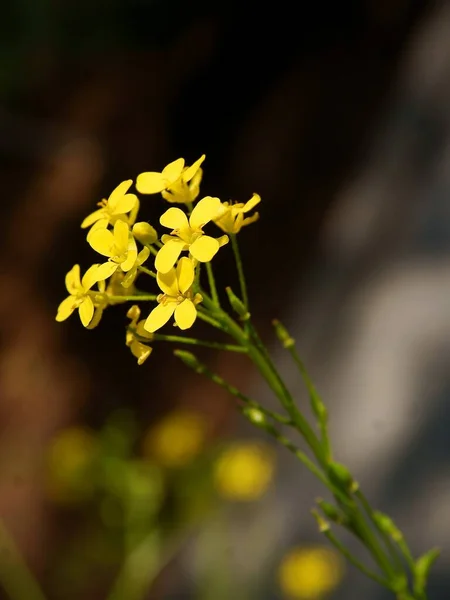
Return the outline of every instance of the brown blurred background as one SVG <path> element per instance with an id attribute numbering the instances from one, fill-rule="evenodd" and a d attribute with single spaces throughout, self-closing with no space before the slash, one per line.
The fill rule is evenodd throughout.
<path id="1" fill-rule="evenodd" d="M 420 93 L 420 84 L 410 93 L 407 65 L 438 11 L 431 2 L 407 0 L 367 0 L 317 3 L 191 2 L 154 0 L 66 1 L 7 0 L 2 6 L 0 77 L 0 171 L 3 191 L 0 320 L 2 352 L 0 359 L 0 513 L 32 569 L 44 580 L 52 547 L 64 537 L 68 519 L 49 507 L 42 493 L 41 466 L 45 446 L 56 430 L 79 421 L 98 428 L 114 408 L 129 407 L 148 425 L 175 405 L 191 405 L 207 414 L 215 437 L 232 432 L 239 426 L 231 400 L 207 383 L 186 372 L 171 355 L 171 348 L 158 347 L 144 367 L 138 367 L 124 343 L 125 312 L 121 306 L 107 311 L 98 329 L 85 331 L 75 317 L 60 326 L 54 320 L 57 305 L 64 296 L 64 275 L 76 262 L 87 268 L 93 257 L 78 224 L 120 182 L 147 170 L 158 170 L 181 155 L 189 163 L 206 153 L 202 193 L 245 202 L 256 191 L 262 196 L 261 220 L 240 236 L 254 315 L 265 339 L 271 341 L 270 319 L 287 317 L 299 327 L 315 315 L 321 324 L 309 326 L 310 353 L 319 373 L 337 367 L 332 347 L 346 324 L 332 319 L 355 285 L 401 244 L 402 234 L 420 222 L 423 200 L 412 204 L 404 194 L 393 194 L 388 205 L 368 199 L 378 222 L 365 238 L 358 214 L 347 208 L 347 190 L 369 163 L 378 166 L 373 151 L 381 127 L 394 129 L 401 118 L 394 110 L 393 91 L 403 84 L 404 100 Z M 433 152 L 405 136 L 413 151 L 405 153 L 403 166 L 390 163 L 389 179 L 414 184 L 412 173 L 433 164 Z M 256 385 L 239 357 L 207 354 L 214 368 L 246 388 Z M 349 254 L 352 262 L 338 294 L 327 294 L 328 312 L 317 312 L 324 282 L 337 277 Z M 431 147 L 440 133 L 432 103 L 414 124 L 425 128 Z M 142 216 L 154 222 L 162 207 L 155 196 L 142 199 Z M 217 257 L 221 282 L 233 284 L 235 275 L 225 252 Z M 383 156 L 391 144 L 385 140 L 375 155 Z M 442 81 L 450 74 L 444 68 L 435 80 Z M 327 321 L 334 336 L 324 337 Z M 344 598 L 362 598 L 349 591 Z M 341 360 L 339 370 L 352 366 Z M 435 590 L 445 591 L 443 579 Z"/>

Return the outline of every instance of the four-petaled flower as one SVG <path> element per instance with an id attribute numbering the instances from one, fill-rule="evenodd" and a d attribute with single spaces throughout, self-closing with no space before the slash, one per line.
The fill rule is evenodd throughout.
<path id="1" fill-rule="evenodd" d="M 123 221 L 119 220 L 114 224 L 114 230 L 99 228 L 92 230 L 88 235 L 87 239 L 92 248 L 102 255 L 108 257 L 109 261 L 98 266 L 97 274 L 98 280 L 105 280 L 113 274 L 120 267 L 123 272 L 128 272 L 134 267 L 137 259 L 137 247 L 134 237 L 131 235 L 128 224 Z"/>
<path id="2" fill-rule="evenodd" d="M 244 218 L 244 215 L 253 209 L 261 200 L 260 196 L 257 194 L 253 194 L 252 198 L 245 203 L 239 203 L 223 202 L 222 204 L 224 211 L 221 215 L 213 219 L 214 223 L 225 232 L 231 234 L 238 234 L 242 227 L 250 224 L 259 219 L 259 213 L 255 212 L 252 216 Z"/>
<path id="3" fill-rule="evenodd" d="M 194 298 L 191 289 L 194 279 L 194 266 L 192 260 L 186 257 L 182 257 L 179 261 L 176 268 L 172 268 L 166 273 L 157 272 L 157 282 L 160 288 L 164 293 L 159 295 L 157 299 L 159 304 L 152 311 L 148 317 L 144 325 L 146 331 L 153 333 L 167 323 L 173 314 L 174 316 L 176 325 L 183 330 L 190 328 L 195 322 L 197 315 L 196 304 L 202 301 L 201 294 L 196 294 Z"/>
<path id="4" fill-rule="evenodd" d="M 98 203 L 99 209 L 87 216 L 82 222 L 81 227 L 86 228 L 94 225 L 94 228 L 106 228 L 109 224 L 113 225 L 118 220 L 123 220 L 131 225 L 135 217 L 130 219 L 127 215 L 130 211 L 136 212 L 139 202 L 136 195 L 127 193 L 133 182 L 131 179 L 123 182 L 116 187 L 110 195 L 108 200 L 104 199 Z"/>
<path id="5" fill-rule="evenodd" d="M 165 167 L 162 172 L 146 172 L 139 175 L 136 182 L 136 187 L 139 192 L 145 194 L 152 194 L 161 192 L 164 198 L 170 202 L 187 203 L 193 202 L 199 193 L 199 186 L 202 174 L 200 167 L 205 158 L 204 154 L 194 163 L 189 167 L 185 167 L 185 161 L 181 158 L 174 161 Z"/>
<path id="6" fill-rule="evenodd" d="M 175 264 L 182 251 L 188 250 L 193 257 L 200 262 L 209 262 L 214 256 L 222 245 L 228 243 L 228 236 L 222 236 L 218 239 L 205 235 L 202 229 L 208 222 L 220 215 L 223 209 L 219 198 L 205 197 L 194 208 L 188 221 L 187 215 L 181 209 L 173 207 L 167 210 L 160 218 L 160 223 L 165 227 L 172 229 L 171 235 L 163 235 L 161 239 L 164 245 L 159 251 L 155 260 L 155 267 L 158 272 L 167 273 Z"/>
<path id="7" fill-rule="evenodd" d="M 77 308 L 78 310 L 80 319 L 84 327 L 88 327 L 93 318 L 95 310 L 94 300 L 89 292 L 93 285 L 98 282 L 97 272 L 99 265 L 95 264 L 87 270 L 82 279 L 80 279 L 80 265 L 75 265 L 67 274 L 65 280 L 66 288 L 70 295 L 60 303 L 57 311 L 56 320 L 60 322 L 66 320 Z"/>
<path id="8" fill-rule="evenodd" d="M 138 321 L 140 316 L 140 310 L 137 305 L 133 305 L 127 312 L 127 317 L 132 320 L 126 333 L 126 344 L 130 349 L 132 353 L 137 359 L 138 365 L 142 365 L 150 355 L 153 349 L 149 346 L 141 342 L 138 338 L 142 338 L 150 340 L 153 338 L 153 335 L 144 330 L 144 320 Z"/>

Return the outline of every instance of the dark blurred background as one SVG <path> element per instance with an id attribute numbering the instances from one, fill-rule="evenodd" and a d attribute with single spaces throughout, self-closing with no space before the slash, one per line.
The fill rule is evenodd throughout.
<path id="1" fill-rule="evenodd" d="M 173 358 L 170 347 L 158 347 L 144 366 L 138 367 L 124 343 L 125 309 L 109 309 L 96 331 L 84 330 L 75 316 L 62 325 L 54 322 L 56 307 L 65 295 L 64 275 L 76 262 L 86 269 L 94 260 L 78 224 L 117 184 L 144 171 L 157 170 L 182 155 L 189 165 L 205 152 L 202 194 L 244 202 L 256 191 L 262 196 L 260 221 L 240 235 L 255 320 L 266 342 L 275 344 L 269 322 L 276 316 L 288 322 L 330 408 L 337 456 L 348 463 L 382 509 L 395 515 L 418 553 L 433 545 L 445 545 L 450 535 L 448 370 L 450 265 L 450 151 L 450 11 L 447 3 L 406 0 L 369 0 L 287 3 L 124 0 L 97 1 L 5 0 L 0 23 L 0 173 L 3 192 L 0 317 L 1 336 L 0 377 L 0 514 L 24 557 L 45 588 L 55 551 L 79 516 L 55 509 L 45 496 L 41 467 L 49 441 L 59 430 L 79 422 L 98 430 L 115 409 L 127 407 L 147 426 L 175 407 L 193 408 L 206 416 L 213 440 L 248 432 L 226 394 L 188 372 Z M 281 451 L 282 466 L 270 510 L 278 516 L 268 554 L 255 559 L 257 569 L 273 562 L 291 544 L 320 539 L 307 512 L 319 488 Z M 272 402 L 240 356 L 206 354 L 213 368 L 267 402 Z M 173 578 L 168 588 L 163 577 L 148 598 L 193 598 L 182 550 L 170 568 Z M 349 573 L 336 599 L 385 598 L 357 575 Z M 430 598 L 449 598 L 450 586 L 445 552 L 431 582 Z M 155 224 L 162 208 L 159 197 L 143 197 L 141 215 Z M 219 253 L 216 264 L 223 284 L 236 282 L 229 254 Z M 276 355 L 294 389 L 300 385 L 281 353 Z M 248 536 L 242 516 L 236 518 L 236 546 Z M 107 597 L 100 581 L 85 597 Z M 256 598 L 282 598 L 275 586 Z M 66 598 L 53 590 L 49 598 Z"/>

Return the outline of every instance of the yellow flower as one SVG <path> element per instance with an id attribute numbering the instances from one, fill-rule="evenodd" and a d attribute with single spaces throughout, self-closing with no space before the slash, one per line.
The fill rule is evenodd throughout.
<path id="1" fill-rule="evenodd" d="M 265 493 L 273 477 L 275 462 L 272 449 L 268 446 L 258 443 L 246 442 L 244 443 L 236 443 L 227 448 L 220 456 L 214 468 L 214 478 L 216 488 L 221 495 L 227 499 L 241 501 L 254 501 Z"/>
<path id="2" fill-rule="evenodd" d="M 200 185 L 204 171 L 199 167 L 198 170 L 189 182 L 186 182 L 184 175 L 181 177 L 166 190 L 162 191 L 161 194 L 166 201 L 173 203 L 192 204 L 198 196 L 200 191 Z M 197 165 L 198 161 L 191 167 L 191 168 Z"/>
<path id="3" fill-rule="evenodd" d="M 286 597 L 298 600 L 319 600 L 336 588 L 343 578 L 344 568 L 341 556 L 331 548 L 317 546 L 306 548 L 294 548 L 285 556 L 279 567 L 278 576 L 280 587 Z"/>
<path id="4" fill-rule="evenodd" d="M 82 427 L 70 427 L 57 434 L 50 444 L 47 455 L 46 484 L 46 492 L 53 501 L 64 504 L 79 502 L 91 496 L 94 490 L 95 479 L 90 476 L 98 448 L 96 438 L 90 430 Z"/>
<path id="5" fill-rule="evenodd" d="M 250 224 L 259 219 L 259 213 L 256 213 L 249 217 L 245 218 L 244 215 L 253 209 L 261 200 L 260 196 L 257 194 L 253 194 L 252 198 L 244 204 L 245 203 L 232 203 L 226 202 L 222 203 L 224 210 L 223 214 L 213 219 L 214 223 L 225 232 L 231 234 L 238 234 L 242 227 Z"/>
<path id="6" fill-rule="evenodd" d="M 161 465 L 174 468 L 184 466 L 193 460 L 201 451 L 205 443 L 207 431 L 207 424 L 205 418 L 199 413 L 183 409 L 179 409 L 167 415 L 154 427 L 149 430 L 143 442 L 143 449 L 144 455 L 155 460 Z"/>
<path id="7" fill-rule="evenodd" d="M 164 293 L 157 296 L 158 305 L 152 310 L 145 323 L 144 327 L 146 331 L 152 333 L 163 326 L 174 315 L 175 321 L 179 328 L 183 330 L 191 327 L 195 322 L 197 315 L 196 305 L 202 300 L 201 294 L 197 294 L 193 297 L 191 289 L 194 279 L 194 267 L 192 262 L 188 257 L 184 257 L 179 260 L 177 267 L 171 269 L 166 273 L 157 272 L 157 282 L 160 288 Z"/>
<path id="8" fill-rule="evenodd" d="M 60 304 L 57 311 L 56 321 L 60 322 L 66 320 L 78 307 L 79 317 L 84 327 L 88 327 L 94 317 L 95 305 L 90 290 L 95 283 L 98 282 L 98 274 L 99 264 L 94 264 L 87 270 L 82 279 L 80 279 L 80 265 L 75 265 L 67 274 L 65 280 L 66 288 L 70 295 L 64 300 Z"/>
<path id="9" fill-rule="evenodd" d="M 144 330 L 144 320 L 138 321 L 140 316 L 140 310 L 137 305 L 133 305 L 127 312 L 127 317 L 131 319 L 130 327 L 135 331 L 127 330 L 126 335 L 126 344 L 130 349 L 132 353 L 138 360 L 138 365 L 142 365 L 150 355 L 153 349 L 140 341 L 139 341 L 138 337 L 143 338 L 152 339 L 153 335 Z"/>
<path id="10" fill-rule="evenodd" d="M 105 199 L 98 203 L 99 209 L 87 216 L 82 222 L 81 227 L 86 228 L 95 224 L 95 228 L 106 228 L 109 224 L 113 225 L 118 220 L 122 220 L 131 224 L 132 223 L 126 214 L 133 210 L 137 212 L 139 202 L 136 195 L 127 193 L 133 182 L 131 179 L 120 183 L 113 191 L 107 200 Z"/>
<path id="11" fill-rule="evenodd" d="M 188 250 L 195 259 L 201 262 L 209 262 L 214 256 L 222 245 L 228 242 L 228 236 L 222 236 L 218 239 L 205 235 L 202 229 L 205 225 L 220 214 L 223 209 L 219 198 L 205 197 L 196 205 L 191 214 L 189 220 L 186 215 L 181 209 L 173 207 L 168 209 L 160 218 L 160 222 L 163 226 L 173 230 L 170 235 L 163 235 L 161 239 L 164 245 L 159 251 L 155 260 L 155 269 L 162 273 L 166 273 L 173 267 L 182 251 Z"/>
<path id="12" fill-rule="evenodd" d="M 120 267 L 123 272 L 128 272 L 134 267 L 137 259 L 137 248 L 135 240 L 131 234 L 128 224 L 118 219 L 115 223 L 113 232 L 105 228 L 99 228 L 92 230 L 88 235 L 88 242 L 94 250 L 104 256 L 108 257 L 109 261 L 98 266 L 97 276 L 99 280 L 104 280 L 109 277 Z"/>
<path id="13" fill-rule="evenodd" d="M 162 195 L 167 199 L 168 195 L 171 202 L 192 202 L 193 197 L 199 184 L 198 178 L 192 186 L 192 191 L 188 185 L 190 181 L 194 179 L 200 169 L 200 166 L 206 157 L 204 155 L 189 167 L 185 167 L 185 163 L 184 159 L 180 158 L 174 161 L 165 167 L 162 172 L 146 172 L 139 175 L 136 182 L 136 187 L 139 192 L 145 194 L 152 194 L 162 192 L 168 192 Z"/>
<path id="14" fill-rule="evenodd" d="M 142 265 L 148 258 L 150 254 L 149 248 L 145 247 L 139 252 L 132 268 L 128 271 L 121 284 L 125 288 L 127 289 L 132 286 L 135 280 L 138 273 L 138 267 Z"/>

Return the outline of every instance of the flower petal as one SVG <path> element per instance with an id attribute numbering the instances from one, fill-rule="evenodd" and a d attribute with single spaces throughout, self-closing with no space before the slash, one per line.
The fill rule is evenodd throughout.
<path id="1" fill-rule="evenodd" d="M 98 266 L 96 273 L 96 277 L 99 282 L 103 281 L 109 278 L 118 269 L 119 265 L 116 263 L 108 261 L 108 262 L 102 264 Z"/>
<path id="2" fill-rule="evenodd" d="M 152 333 L 160 328 L 168 322 L 175 310 L 176 306 L 176 302 L 170 302 L 166 304 L 159 304 L 155 307 L 147 318 L 144 325 L 145 330 Z"/>
<path id="3" fill-rule="evenodd" d="M 229 242 L 229 238 L 228 235 L 223 235 L 218 238 L 217 237 L 218 244 L 219 242 L 219 247 L 221 247 L 225 245 Z"/>
<path id="4" fill-rule="evenodd" d="M 87 240 L 93 249 L 100 254 L 107 257 L 111 257 L 114 252 L 114 235 L 110 230 L 102 228 L 98 228 L 89 233 Z"/>
<path id="5" fill-rule="evenodd" d="M 126 272 L 130 270 L 135 264 L 137 260 L 137 255 L 138 255 L 136 242 L 133 236 L 129 234 L 128 239 L 128 243 L 126 252 L 126 256 L 125 260 L 120 264 L 122 271 Z"/>
<path id="6" fill-rule="evenodd" d="M 129 270 L 123 279 L 121 283 L 122 287 L 126 289 L 128 289 L 134 282 L 137 276 L 137 267 L 135 266 Z"/>
<path id="7" fill-rule="evenodd" d="M 258 194 L 254 193 L 249 201 L 246 202 L 243 208 L 243 212 L 248 212 L 254 208 L 255 206 L 261 202 L 261 198 Z"/>
<path id="8" fill-rule="evenodd" d="M 88 326 L 92 319 L 94 314 L 94 305 L 92 300 L 89 296 L 85 296 L 82 302 L 78 308 L 79 312 L 80 319 L 84 327 Z"/>
<path id="9" fill-rule="evenodd" d="M 65 281 L 66 288 L 69 293 L 75 295 L 79 292 L 81 288 L 80 271 L 80 265 L 74 265 L 72 269 L 66 274 Z"/>
<path id="10" fill-rule="evenodd" d="M 163 226 L 173 230 L 180 230 L 189 228 L 189 224 L 187 216 L 180 208 L 170 207 L 160 218 L 160 222 Z"/>
<path id="11" fill-rule="evenodd" d="M 94 315 L 92 319 L 87 327 L 88 329 L 92 329 L 98 326 L 99 323 L 103 314 L 104 309 L 100 307 L 96 307 L 95 310 Z"/>
<path id="12" fill-rule="evenodd" d="M 162 175 L 167 181 L 171 183 L 177 180 L 180 176 L 184 167 L 185 162 L 183 158 L 180 158 L 168 164 L 162 171 Z"/>
<path id="13" fill-rule="evenodd" d="M 193 302 L 189 299 L 185 299 L 182 303 L 177 306 L 175 310 L 175 321 L 179 328 L 183 330 L 190 328 L 194 323 L 196 319 L 197 315 L 197 311 Z"/>
<path id="14" fill-rule="evenodd" d="M 145 172 L 138 175 L 136 182 L 136 188 L 140 193 L 145 194 L 152 194 L 160 192 L 165 189 L 166 183 L 162 173 L 154 172 Z"/>
<path id="15" fill-rule="evenodd" d="M 128 224 L 121 220 L 117 220 L 114 226 L 114 241 L 116 248 L 118 254 L 124 254 L 127 252 L 129 241 L 129 228 Z"/>
<path id="16" fill-rule="evenodd" d="M 127 252 L 127 256 L 125 260 L 120 264 L 120 266 L 123 272 L 127 272 L 131 270 L 135 265 L 137 258 L 137 249 L 134 250 L 132 249 Z"/>
<path id="17" fill-rule="evenodd" d="M 97 273 L 99 264 L 94 264 L 87 270 L 82 279 L 81 285 L 84 291 L 88 291 L 93 285 L 99 281 L 97 277 Z"/>
<path id="18" fill-rule="evenodd" d="M 176 270 L 176 277 L 179 291 L 183 294 L 192 286 L 194 279 L 195 272 L 194 271 L 194 266 L 191 260 L 187 257 L 184 257 L 179 260 Z"/>
<path id="19" fill-rule="evenodd" d="M 77 299 L 73 296 L 69 296 L 60 303 L 57 310 L 56 321 L 61 322 L 67 319 L 73 312 L 77 307 Z"/>
<path id="20" fill-rule="evenodd" d="M 173 267 L 186 244 L 181 239 L 172 237 L 170 241 L 166 242 L 163 247 L 159 251 L 155 260 L 155 269 L 162 273 L 166 273 Z"/>
<path id="21" fill-rule="evenodd" d="M 133 182 L 131 179 L 130 179 L 121 183 L 113 190 L 108 199 L 108 204 L 111 209 L 114 210 L 121 198 L 126 195 Z"/>
<path id="22" fill-rule="evenodd" d="M 157 272 L 157 283 L 161 290 L 167 295 L 175 297 L 179 294 L 179 290 L 176 271 L 175 268 L 172 268 L 166 273 Z"/>
<path id="23" fill-rule="evenodd" d="M 194 229 L 200 228 L 214 218 L 220 215 L 223 209 L 219 198 L 207 196 L 198 202 L 198 204 L 194 207 L 189 220 L 190 226 Z"/>
<path id="24" fill-rule="evenodd" d="M 105 216 L 105 210 L 106 209 L 102 208 L 95 211 L 86 217 L 81 224 L 81 228 L 85 228 L 89 227 L 94 223 Z"/>
<path id="25" fill-rule="evenodd" d="M 113 215 L 124 214 L 130 212 L 135 206 L 138 201 L 137 195 L 131 194 L 127 194 L 118 199 L 114 207 L 111 207 L 111 212 Z"/>
<path id="26" fill-rule="evenodd" d="M 219 249 L 220 246 L 218 240 L 209 236 L 203 235 L 194 242 L 189 248 L 190 252 L 194 258 L 201 262 L 208 262 L 212 260 L 212 259 Z"/>
<path id="27" fill-rule="evenodd" d="M 139 253 L 137 257 L 137 263 L 139 266 L 143 264 L 148 258 L 150 254 L 150 251 L 148 247 L 144 247 Z"/>
<path id="28" fill-rule="evenodd" d="M 185 182 L 189 182 L 196 174 L 206 157 L 207 156 L 203 155 L 200 158 L 189 167 L 184 170 L 183 175 L 183 179 Z"/>
<path id="29" fill-rule="evenodd" d="M 140 342 L 135 339 L 134 338 L 132 342 L 129 346 L 132 353 L 138 360 L 138 365 L 142 365 L 145 361 L 150 355 L 152 351 L 152 348 Z"/>

